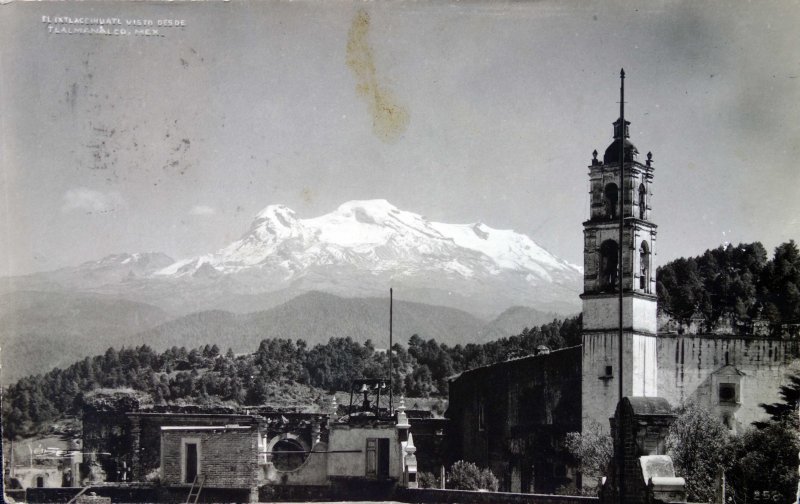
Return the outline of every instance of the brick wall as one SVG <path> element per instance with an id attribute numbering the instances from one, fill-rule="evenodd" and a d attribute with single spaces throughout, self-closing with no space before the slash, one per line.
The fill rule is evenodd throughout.
<path id="1" fill-rule="evenodd" d="M 258 485 L 258 431 L 255 425 L 246 430 L 228 430 L 221 426 L 219 430 L 195 430 L 187 429 L 163 431 L 161 435 L 162 482 L 166 484 L 182 484 L 182 454 L 184 441 L 190 439 L 199 440 L 199 473 L 206 476 L 205 487 L 254 487 Z"/>

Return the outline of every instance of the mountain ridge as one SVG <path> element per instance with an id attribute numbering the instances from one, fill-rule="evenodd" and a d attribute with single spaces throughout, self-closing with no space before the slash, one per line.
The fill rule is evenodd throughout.
<path id="1" fill-rule="evenodd" d="M 481 223 L 449 224 L 431 221 L 416 213 L 401 210 L 384 200 L 357 200 L 344 203 L 332 212 L 303 220 L 285 205 L 269 205 L 256 215 L 245 234 L 215 252 L 177 260 L 158 252 L 114 254 L 73 267 L 19 277 L 0 279 L 0 294 L 19 290 L 74 291 L 99 294 L 152 304 L 178 316 L 205 310 L 222 309 L 241 313 L 269 309 L 306 292 L 321 291 L 344 297 L 382 297 L 393 286 L 397 299 L 460 309 L 489 320 L 512 306 L 527 306 L 564 315 L 578 311 L 582 274 L 580 268 L 550 254 L 525 235 L 509 230 L 498 230 Z"/>

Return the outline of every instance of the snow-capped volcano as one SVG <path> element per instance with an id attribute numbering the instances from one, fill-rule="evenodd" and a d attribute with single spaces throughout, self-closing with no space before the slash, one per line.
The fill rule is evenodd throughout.
<path id="1" fill-rule="evenodd" d="M 271 205 L 258 213 L 248 233 L 216 253 L 179 261 L 158 271 L 158 275 L 189 275 L 209 266 L 222 275 L 254 268 L 263 269 L 274 268 L 284 271 L 287 280 L 310 267 L 352 265 L 374 272 L 394 272 L 400 276 L 431 269 L 471 278 L 482 274 L 497 275 L 504 271 L 524 272 L 530 279 L 548 282 L 580 275 L 579 268 L 550 254 L 526 236 L 510 230 L 497 230 L 483 224 L 449 224 L 429 221 L 417 214 L 400 210 L 384 200 L 348 201 L 333 212 L 316 218 L 298 219 L 294 211 L 282 205 Z"/>
<path id="2" fill-rule="evenodd" d="M 455 297 L 484 296 L 487 304 L 495 304 L 498 295 L 510 304 L 576 306 L 581 274 L 580 268 L 550 254 L 528 237 L 510 230 L 498 230 L 481 223 L 455 224 L 432 222 L 417 214 L 399 209 L 384 200 L 348 201 L 332 212 L 315 218 L 299 219 L 293 210 L 281 205 L 270 205 L 257 214 L 249 230 L 238 240 L 214 253 L 178 261 L 156 272 L 154 276 L 161 278 L 235 278 L 252 288 L 259 284 L 264 291 L 289 287 L 302 290 L 321 290 L 348 295 L 364 295 L 401 285 L 417 299 L 430 302 L 431 291 L 446 291 L 445 295 Z"/>

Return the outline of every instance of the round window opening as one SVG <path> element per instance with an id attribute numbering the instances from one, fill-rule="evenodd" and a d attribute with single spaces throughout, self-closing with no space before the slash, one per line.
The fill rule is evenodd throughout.
<path id="1" fill-rule="evenodd" d="M 303 446 L 299 443 L 291 439 L 284 439 L 277 442 L 272 449 L 272 461 L 275 468 L 281 471 L 290 471 L 299 468 L 305 461 L 307 454 Z"/>

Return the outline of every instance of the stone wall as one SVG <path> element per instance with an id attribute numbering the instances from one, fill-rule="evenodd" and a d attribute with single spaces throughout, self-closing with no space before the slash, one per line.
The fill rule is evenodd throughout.
<path id="1" fill-rule="evenodd" d="M 456 460 L 463 459 L 491 469 L 498 478 L 502 490 L 548 493 L 563 485 L 578 485 L 575 476 L 568 471 L 568 455 L 560 448 L 567 433 L 581 430 L 581 347 L 573 347 L 545 354 L 513 360 L 465 372 L 450 382 L 450 400 L 447 415 L 450 420 L 449 441 L 450 464 Z"/>
<path id="2" fill-rule="evenodd" d="M 140 485 L 118 484 L 92 487 L 87 491 L 102 497 L 109 498 L 114 504 L 137 503 L 185 503 L 189 491 L 189 487 L 158 487 L 150 485 Z M 24 500 L 29 503 L 68 503 L 82 488 L 28 489 Z M 198 502 L 213 503 L 248 502 L 251 497 L 251 489 L 232 489 L 204 488 Z"/>
<path id="3" fill-rule="evenodd" d="M 454 490 L 426 489 L 413 489 L 399 488 L 396 493 L 395 498 L 401 502 L 433 504 L 457 503 L 464 504 L 598 504 L 600 500 L 596 497 L 568 496 L 545 494 L 534 494 Z"/>

